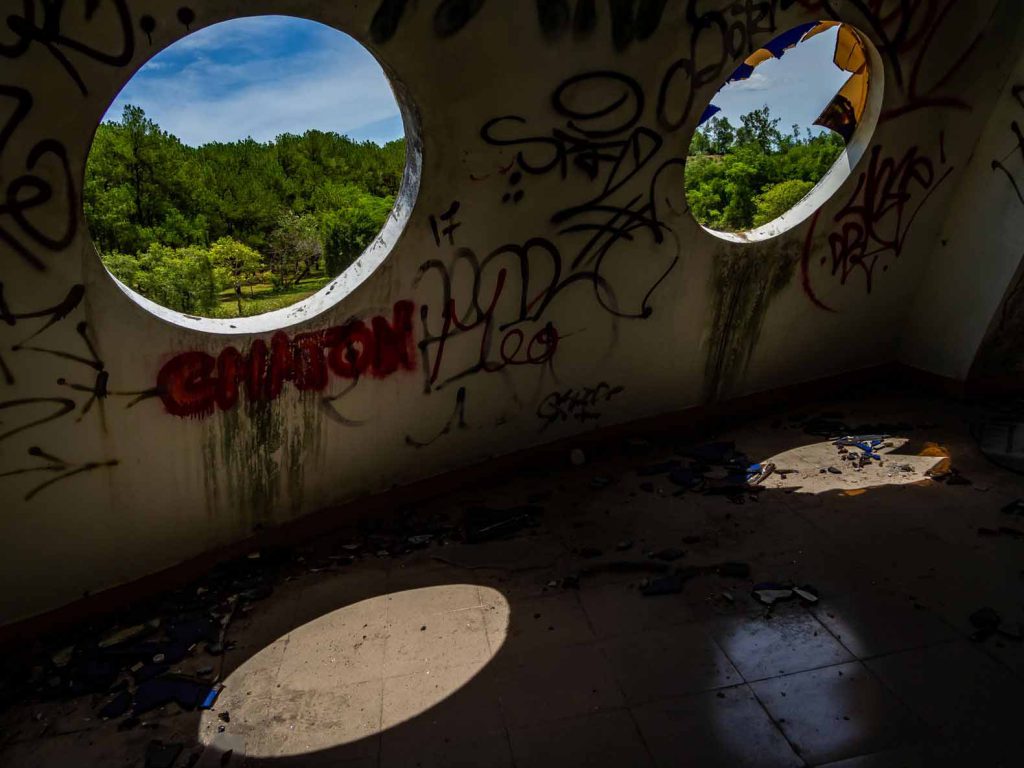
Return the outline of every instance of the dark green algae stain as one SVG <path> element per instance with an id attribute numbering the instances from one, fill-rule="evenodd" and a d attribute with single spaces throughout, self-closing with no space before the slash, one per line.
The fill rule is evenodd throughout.
<path id="1" fill-rule="evenodd" d="M 704 402 L 712 402 L 728 397 L 744 374 L 759 340 L 770 303 L 792 280 L 799 257 L 798 247 L 791 243 L 776 245 L 753 245 L 731 249 L 715 255 L 710 288 L 714 298 L 708 342 L 708 355 L 705 366 L 704 387 Z"/>

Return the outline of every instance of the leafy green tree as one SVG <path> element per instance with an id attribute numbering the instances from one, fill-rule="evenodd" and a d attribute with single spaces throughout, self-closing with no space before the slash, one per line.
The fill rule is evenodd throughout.
<path id="1" fill-rule="evenodd" d="M 782 143 L 783 137 L 778 128 L 781 119 L 772 119 L 770 109 L 767 105 L 759 109 L 746 114 L 741 117 L 741 126 L 736 133 L 736 143 L 742 146 L 754 144 L 765 154 L 772 154 Z"/>
<path id="2" fill-rule="evenodd" d="M 812 182 L 799 179 L 792 179 L 770 187 L 754 198 L 756 209 L 753 219 L 754 226 L 762 226 L 782 216 L 805 198 L 816 185 Z"/>
<path id="3" fill-rule="evenodd" d="M 685 187 L 690 208 L 696 219 L 706 227 L 724 231 L 743 231 L 777 218 L 802 199 L 829 171 L 846 146 L 838 134 L 827 132 L 814 135 L 808 130 L 802 135 L 797 125 L 788 136 L 779 130 L 779 122 L 766 106 L 741 117 L 741 127 L 735 131 L 726 118 L 714 118 L 695 133 L 686 167 Z"/>
<path id="4" fill-rule="evenodd" d="M 324 238 L 325 272 L 332 277 L 339 275 L 354 262 L 378 235 L 386 218 L 393 206 L 392 197 L 382 198 L 349 189 L 350 195 L 346 197 L 343 204 L 338 204 L 322 215 Z"/>
<path id="5" fill-rule="evenodd" d="M 111 270 L 141 294 L 179 310 L 193 312 L 206 301 L 199 287 L 205 268 L 197 253 L 206 253 L 215 273 L 213 279 L 235 289 L 231 310 L 241 312 L 241 286 L 260 279 L 225 265 L 215 246 L 226 237 L 258 254 L 272 274 L 276 291 L 290 291 L 298 281 L 310 276 L 326 280 L 324 242 L 330 238 L 330 267 L 334 275 L 360 254 L 384 224 L 400 188 L 405 168 L 405 141 L 399 140 L 380 146 L 321 131 L 282 135 L 270 143 L 248 140 L 189 147 L 159 127 L 143 110 L 129 105 L 119 119 L 98 127 L 88 160 L 82 203 L 94 243 Z M 168 265 L 181 267 L 194 277 L 176 282 L 165 275 Z"/>
<path id="6" fill-rule="evenodd" d="M 293 286 L 309 275 L 313 270 L 319 268 L 323 253 L 323 245 L 316 216 L 308 214 L 300 216 L 290 211 L 286 211 L 279 217 L 276 229 L 271 234 L 269 240 L 270 259 L 269 264 L 274 284 L 282 288 L 287 288 Z"/>
<path id="7" fill-rule="evenodd" d="M 163 306 L 185 313 L 193 314 L 210 312 L 216 306 L 220 289 L 209 253 L 200 247 L 173 248 L 154 243 L 144 252 L 132 258 L 121 254 L 112 254 L 104 259 L 107 268 L 129 287 Z"/>
<path id="8" fill-rule="evenodd" d="M 229 237 L 222 237 L 210 248 L 209 255 L 219 283 L 230 287 L 234 290 L 239 316 L 242 312 L 243 287 L 252 285 L 268 272 L 261 253 Z"/>
<path id="9" fill-rule="evenodd" d="M 734 145 L 736 138 L 736 131 L 728 119 L 715 117 L 708 121 L 703 131 L 707 141 L 708 153 L 720 155 L 727 153 Z"/>

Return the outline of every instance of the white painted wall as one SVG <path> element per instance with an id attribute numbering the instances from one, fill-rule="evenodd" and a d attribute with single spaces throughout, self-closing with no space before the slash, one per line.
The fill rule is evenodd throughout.
<path id="1" fill-rule="evenodd" d="M 0 153 L 0 187 L 27 176 L 34 184 L 0 205 L 0 274 L 8 324 L 0 324 L 0 352 L 11 376 L 0 380 L 0 624 L 16 621 L 163 568 L 270 526 L 367 494 L 584 430 L 893 360 L 905 322 L 942 309 L 949 289 L 934 283 L 938 231 L 974 199 L 950 200 L 978 175 L 965 169 L 1010 68 L 1003 53 L 1022 25 L 1011 0 L 956 3 L 939 19 L 915 12 L 907 40 L 894 39 L 900 13 L 877 23 L 858 12 L 859 2 L 833 2 L 838 14 L 871 37 L 885 63 L 884 111 L 870 149 L 822 212 L 772 241 L 730 244 L 703 230 L 686 211 L 681 164 L 698 117 L 736 63 L 773 36 L 770 16 L 749 20 L 726 3 L 696 2 L 705 19 L 721 20 L 737 41 L 748 28 L 762 29 L 740 49 L 726 52 L 715 25 L 707 26 L 691 53 L 692 26 L 683 3 L 669 3 L 653 34 L 619 49 L 604 3 L 590 35 L 541 31 L 533 1 L 487 2 L 461 31 L 442 38 L 433 29 L 438 0 L 409 3 L 392 38 L 374 41 L 369 32 L 378 0 L 346 3 L 305 0 L 194 0 L 194 29 L 242 14 L 293 14 L 332 24 L 366 43 L 400 85 L 421 128 L 422 171 L 405 227 L 386 231 L 376 258 L 369 255 L 347 284 L 282 321 L 287 335 L 339 327 L 351 318 L 390 317 L 395 302 L 412 301 L 415 342 L 443 334 L 446 272 L 452 301 L 469 330 L 428 347 L 412 369 L 352 383 L 333 375 L 324 392 L 300 392 L 288 381 L 276 400 L 188 418 L 171 415 L 158 395 L 129 406 L 138 392 L 152 391 L 164 366 L 181 353 L 247 349 L 255 339 L 270 343 L 271 326 L 216 327 L 146 311 L 107 275 L 89 241 L 77 199 L 92 130 L 117 92 L 146 59 L 187 32 L 176 16 L 182 0 L 102 0 L 91 20 L 68 2 L 54 43 L 89 89 L 84 95 L 48 47 L 33 41 L 8 49 L 9 31 L 0 36 L 0 121 L 9 120 Z M 567 172 L 523 173 L 520 204 L 502 203 L 513 173 L 550 157 L 553 130 L 572 130 L 551 97 L 569 78 L 602 71 L 566 95 L 580 111 L 627 99 L 598 123 L 617 152 L 633 138 L 651 155 L 637 167 L 628 152 L 622 168 L 636 170 L 606 198 L 611 210 L 647 207 L 646 218 L 608 248 L 599 266 L 583 249 L 588 236 L 563 231 L 571 223 L 608 223 L 608 211 L 584 210 L 566 224 L 556 214 L 598 200 L 613 171 L 607 163 L 592 180 L 569 162 Z M 954 320 L 961 348 L 947 358 L 917 350 L 917 324 L 902 355 L 939 372 L 962 371 L 991 306 Z M 555 394 L 602 384 L 625 389 L 591 407 L 600 420 L 547 423 Z M 867 274 L 829 240 L 866 232 L 880 251 L 868 294 Z M 90 358 L 78 326 L 95 345 L 112 393 L 85 413 L 88 396 L 57 381 L 93 386 L 98 370 L 70 356 Z M 427 218 L 461 201 L 455 246 L 435 244 Z M 768 0 L 777 33 L 815 17 L 802 3 Z M 128 64 L 115 67 L 86 51 L 117 52 L 126 44 L 118 9 L 130 14 L 134 51 Z M 79 283 L 86 291 L 72 312 L 49 327 L 33 313 L 58 304 Z M 498 147 L 480 138 L 487 121 L 511 115 L 500 137 L 548 140 Z M 1011 259 L 1003 253 L 982 292 L 990 305 L 1004 289 Z M 8 209 L 45 181 L 55 193 L 19 218 Z M 850 208 L 870 190 L 901 191 L 897 198 L 868 198 L 869 221 Z M 716 75 L 695 89 L 687 74 L 689 57 Z M 561 339 L 549 361 L 542 352 L 548 323 Z M 152 47 L 138 29 L 144 13 L 157 20 Z M 476 292 L 467 252 L 484 264 Z M 501 268 L 506 268 L 504 289 L 488 316 Z M 455 417 L 459 387 L 464 387 L 464 427 Z M 58 151 L 66 148 L 71 184 L 64 180 Z M 4 0 L 3 15 L 22 13 L 22 3 Z M 1008 227 L 992 248 L 1016 244 Z M 58 244 L 70 218 L 78 233 Z M 478 363 L 484 348 L 486 368 L 455 378 Z M 612 124 L 636 105 L 636 119 Z M 521 250 L 530 266 L 524 287 Z"/>
<path id="2" fill-rule="evenodd" d="M 1012 56 L 1020 50 L 1019 30 L 1016 44 L 1008 45 L 1000 52 L 1001 58 L 1014 68 L 1006 75 L 1004 67 L 994 68 L 988 79 L 1003 85 L 999 99 L 990 116 L 983 114 L 985 130 L 957 184 L 956 197 L 951 201 L 939 241 L 933 247 L 902 339 L 901 357 L 910 364 L 959 381 L 966 379 L 979 348 L 1024 254 L 1024 202 L 1013 188 L 1015 183 L 1024 193 L 1024 151 L 1011 127 L 1014 122 L 1024 122 L 1024 96 L 1019 88 L 1024 82 L 1024 56 L 1013 62 Z"/>

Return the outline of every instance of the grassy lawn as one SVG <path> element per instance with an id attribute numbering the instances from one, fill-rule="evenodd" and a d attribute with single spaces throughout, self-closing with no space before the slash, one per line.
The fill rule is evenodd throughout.
<path id="1" fill-rule="evenodd" d="M 320 275 L 307 278 L 284 290 L 276 291 L 270 283 L 243 288 L 242 311 L 238 312 L 238 306 L 233 290 L 222 292 L 218 307 L 211 313 L 211 317 L 224 318 L 246 317 L 264 313 L 290 306 L 314 294 L 330 282 L 331 278 L 325 275 Z"/>

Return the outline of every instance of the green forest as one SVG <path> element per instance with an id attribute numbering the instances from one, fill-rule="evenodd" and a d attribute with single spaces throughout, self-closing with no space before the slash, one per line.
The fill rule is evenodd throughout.
<path id="1" fill-rule="evenodd" d="M 159 127 L 140 107 L 126 106 L 120 122 L 107 122 L 99 126 L 88 161 L 83 203 L 92 238 L 107 268 L 126 285 L 163 306 L 187 313 L 215 317 L 249 316 L 287 306 L 313 293 L 347 268 L 378 234 L 392 208 L 405 168 L 405 148 L 402 139 L 380 146 L 371 142 L 358 143 L 335 133 L 309 131 L 301 136 L 286 134 L 267 144 L 249 140 L 190 147 Z"/>
<path id="2" fill-rule="evenodd" d="M 714 230 L 734 232 L 748 230 L 769 223 L 789 210 L 808 194 L 832 166 L 845 148 L 842 137 L 831 131 L 815 136 L 809 130 L 801 134 L 800 127 L 794 125 L 790 133 L 784 133 L 779 129 L 780 120 L 772 117 L 769 107 L 765 106 L 740 117 L 740 126 L 733 126 L 727 118 L 713 118 L 695 133 L 686 167 L 686 190 L 690 209 L 701 224 Z"/>
<path id="3" fill-rule="evenodd" d="M 94 242 L 109 270 L 128 286 L 163 306 L 190 314 L 218 317 L 247 316 L 282 308 L 311 295 L 347 268 L 379 233 L 394 203 L 406 161 L 402 139 L 380 146 L 321 131 L 282 135 L 267 144 L 249 140 L 190 147 L 163 130 L 138 107 L 126 106 L 120 121 L 100 125 L 89 157 L 83 204 Z M 743 116 L 737 128 L 724 118 L 714 118 L 695 133 L 687 162 L 686 189 L 692 214 L 707 228 L 740 232 L 773 221 L 802 199 L 826 173 L 845 147 L 841 137 L 831 132 L 815 136 L 796 127 L 784 134 L 767 106 Z"/>

